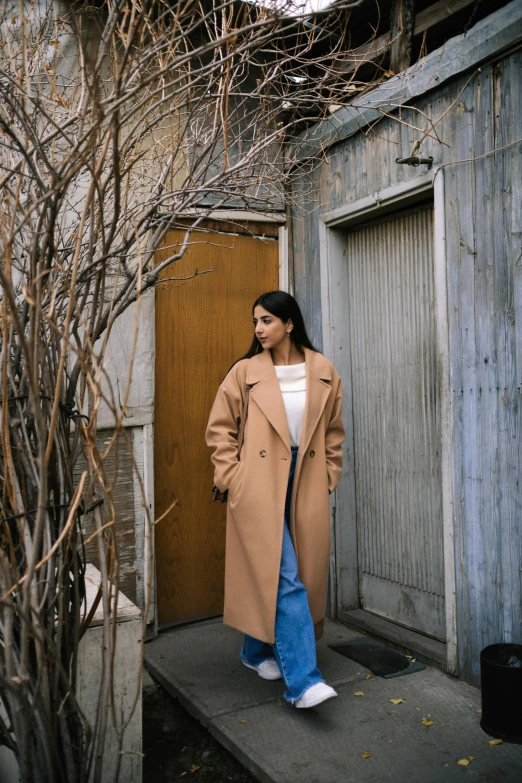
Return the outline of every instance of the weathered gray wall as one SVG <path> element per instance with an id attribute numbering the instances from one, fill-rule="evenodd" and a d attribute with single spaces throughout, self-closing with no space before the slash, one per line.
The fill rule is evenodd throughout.
<path id="1" fill-rule="evenodd" d="M 488 65 L 471 79 L 469 73 L 417 100 L 415 106 L 435 122 L 439 141 L 429 138 L 423 142 L 420 154 L 433 156 L 433 165 L 450 164 L 444 168 L 445 190 L 450 366 L 452 400 L 458 639 L 460 676 L 477 682 L 480 649 L 496 641 L 522 641 L 522 488 L 521 484 L 522 450 L 520 419 L 522 379 L 522 143 L 474 162 L 460 162 L 522 139 L 522 55 L 519 51 Z M 420 132 L 394 119 L 383 119 L 370 133 L 361 132 L 332 147 L 312 173 L 302 175 L 294 194 L 302 209 L 294 209 L 293 250 L 296 297 L 303 307 L 314 343 L 322 346 L 319 258 L 319 215 L 421 174 L 428 169 L 395 164 L 395 158 L 408 156 Z M 427 129 L 429 124 L 411 109 L 402 108 L 398 117 Z"/>

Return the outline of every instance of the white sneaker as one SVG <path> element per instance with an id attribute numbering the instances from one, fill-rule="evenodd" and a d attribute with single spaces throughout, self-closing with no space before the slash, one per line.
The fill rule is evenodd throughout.
<path id="1" fill-rule="evenodd" d="M 339 694 L 331 687 L 322 681 L 308 688 L 300 699 L 295 702 L 295 708 L 310 708 L 328 700 L 335 698 Z"/>
<path id="2" fill-rule="evenodd" d="M 270 658 L 265 660 L 260 665 L 252 665 L 242 660 L 243 664 L 248 668 L 256 671 L 261 678 L 268 680 L 274 680 L 281 679 L 281 674 L 275 658 Z"/>

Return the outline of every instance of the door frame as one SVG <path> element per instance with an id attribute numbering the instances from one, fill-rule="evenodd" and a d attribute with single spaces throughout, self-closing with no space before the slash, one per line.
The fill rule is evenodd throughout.
<path id="1" fill-rule="evenodd" d="M 336 617 L 342 610 L 359 609 L 357 541 L 355 518 L 355 477 L 350 354 L 349 321 L 345 304 L 348 297 L 348 270 L 346 262 L 346 229 L 415 205 L 431 195 L 434 209 L 434 276 L 436 303 L 437 358 L 441 387 L 441 434 L 442 498 L 445 602 L 447 636 L 446 643 L 446 670 L 457 675 L 456 587 L 454 538 L 455 534 L 451 402 L 449 371 L 449 344 L 447 298 L 444 185 L 443 170 L 439 168 L 323 214 L 319 224 L 322 324 L 324 353 L 332 360 L 339 372 L 343 383 L 346 438 L 344 445 L 344 465 L 339 487 L 331 496 L 332 544 L 330 577 L 332 585 L 330 615 Z"/>

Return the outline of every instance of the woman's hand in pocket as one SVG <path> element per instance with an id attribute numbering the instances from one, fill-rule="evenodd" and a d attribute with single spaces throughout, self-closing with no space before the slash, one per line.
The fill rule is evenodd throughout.
<path id="1" fill-rule="evenodd" d="M 240 485 L 241 481 L 242 472 L 243 472 L 244 463 L 240 461 L 235 472 L 230 484 L 228 492 L 229 492 L 229 497 L 233 498 L 236 494 L 236 492 Z"/>

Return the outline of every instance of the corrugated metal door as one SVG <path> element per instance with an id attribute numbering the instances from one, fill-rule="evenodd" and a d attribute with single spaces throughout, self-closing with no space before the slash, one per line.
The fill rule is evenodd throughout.
<path id="1" fill-rule="evenodd" d="M 350 334 L 352 369 L 359 587 L 362 608 L 437 638 L 445 640 L 442 525 L 440 399 L 437 365 L 433 254 L 433 210 L 430 206 L 351 231 L 348 236 Z"/>

